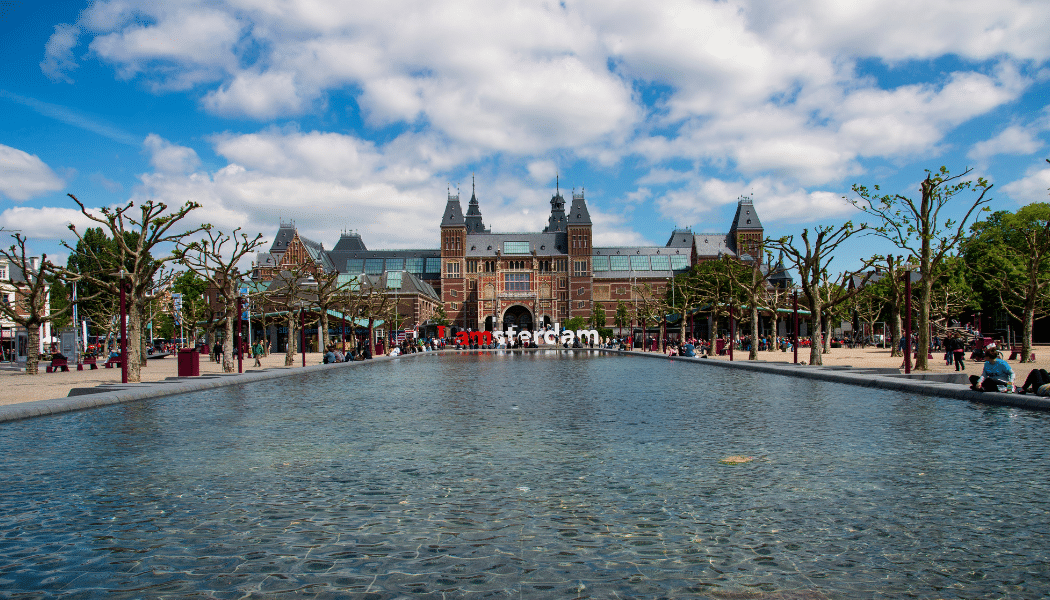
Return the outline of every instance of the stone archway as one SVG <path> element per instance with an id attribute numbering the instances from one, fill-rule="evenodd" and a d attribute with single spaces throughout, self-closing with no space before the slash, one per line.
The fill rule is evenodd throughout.
<path id="1" fill-rule="evenodd" d="M 505 310 L 502 320 L 504 330 L 512 326 L 516 327 L 518 331 L 534 329 L 534 321 L 532 313 L 529 309 L 521 305 L 514 305 Z"/>

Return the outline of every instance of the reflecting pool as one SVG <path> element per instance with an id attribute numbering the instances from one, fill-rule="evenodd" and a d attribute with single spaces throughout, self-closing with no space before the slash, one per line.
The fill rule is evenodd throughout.
<path id="1" fill-rule="evenodd" d="M 1036 598 L 1050 596 L 1050 414 L 633 357 L 535 353 L 427 355 L 0 425 L 0 597 L 141 598 L 443 597 L 961 598 Z"/>

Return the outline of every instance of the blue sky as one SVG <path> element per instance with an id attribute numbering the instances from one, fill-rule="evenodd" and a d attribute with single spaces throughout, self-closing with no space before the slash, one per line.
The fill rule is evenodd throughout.
<path id="1" fill-rule="evenodd" d="M 864 219 L 843 198 L 855 182 L 914 197 L 924 169 L 969 167 L 994 183 L 992 208 L 1011 210 L 1048 197 L 1050 148 L 1050 2 L 966 0 L 841 2 L 810 0 L 645 3 L 636 1 L 494 2 L 259 0 L 105 0 L 0 3 L 0 115 L 0 226 L 28 234 L 34 248 L 65 260 L 57 240 L 69 239 L 68 222 L 84 225 L 67 192 L 94 207 L 151 199 L 204 204 L 190 220 L 272 235 L 279 220 L 294 220 L 304 234 L 331 247 L 342 230 L 359 230 L 372 248 L 437 247 L 439 219 L 450 184 L 468 198 L 473 175 L 486 223 L 497 231 L 538 231 L 546 219 L 557 173 L 563 190 L 585 187 L 598 245 L 664 243 L 675 225 L 701 232 L 726 231 L 739 195 L 751 194 L 769 235 L 797 234 L 804 227 Z M 869 237 L 844 248 L 840 267 L 889 247 Z"/>

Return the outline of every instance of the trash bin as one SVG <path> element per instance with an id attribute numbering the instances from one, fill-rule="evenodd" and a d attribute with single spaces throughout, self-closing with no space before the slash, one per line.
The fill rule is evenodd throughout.
<path id="1" fill-rule="evenodd" d="M 178 377 L 194 377 L 200 375 L 199 359 L 200 355 L 196 349 L 192 348 L 188 348 L 179 350 L 177 358 L 178 362 L 177 365 Z"/>

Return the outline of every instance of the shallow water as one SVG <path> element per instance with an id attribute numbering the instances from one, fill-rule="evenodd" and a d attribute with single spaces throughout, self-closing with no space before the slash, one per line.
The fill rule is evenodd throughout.
<path id="1" fill-rule="evenodd" d="M 212 598 L 341 597 L 457 597 L 964 598 L 1034 598 L 1050 596 L 1050 450 L 1050 414 L 633 357 L 508 353 L 416 357 L 0 425 L 0 597 Z M 755 458 L 745 464 L 723 464 L 729 455 Z"/>

